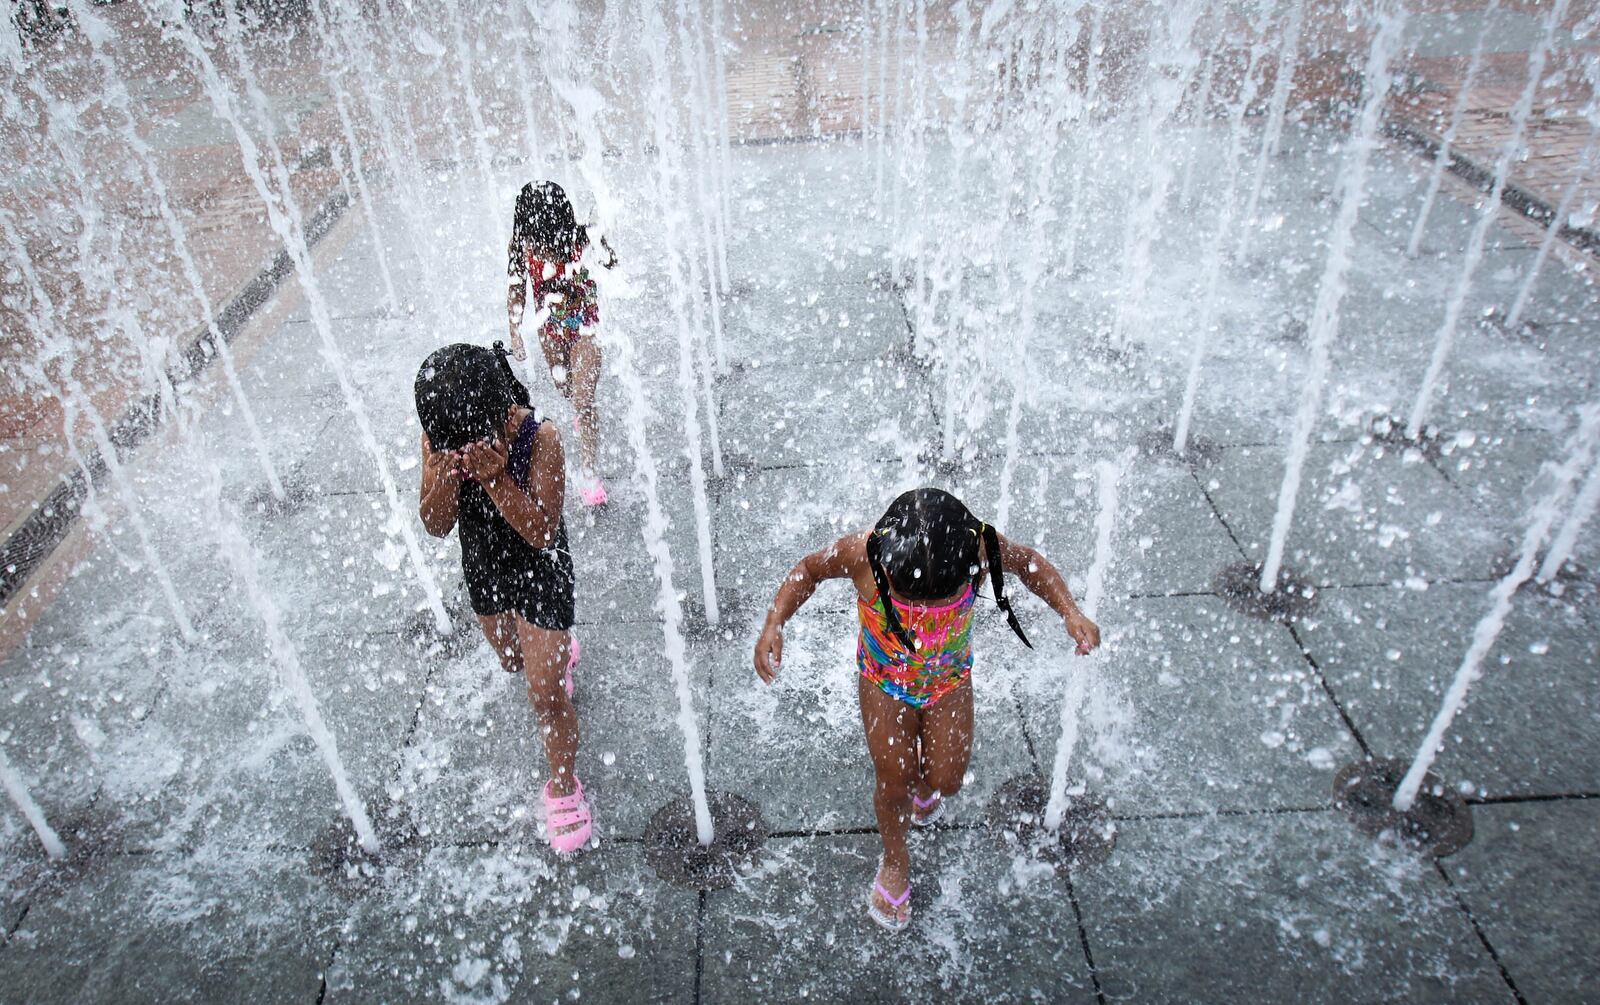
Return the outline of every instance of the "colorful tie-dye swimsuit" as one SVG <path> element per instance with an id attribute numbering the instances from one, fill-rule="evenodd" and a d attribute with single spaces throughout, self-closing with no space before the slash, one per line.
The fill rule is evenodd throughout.
<path id="1" fill-rule="evenodd" d="M 579 264 L 584 248 L 579 246 L 569 262 L 544 261 L 532 248 L 525 249 L 524 271 L 529 281 L 529 296 L 533 310 L 548 307 L 550 311 L 542 329 L 545 336 L 569 344 L 580 337 L 582 328 L 598 325 L 599 313 L 596 281 L 590 277 L 587 267 Z"/>
<path id="2" fill-rule="evenodd" d="M 969 680 L 973 657 L 969 638 L 976 592 L 970 583 L 955 601 L 934 608 L 893 601 L 902 624 L 921 645 L 915 652 L 908 652 L 902 641 L 889 630 L 880 598 L 869 604 L 858 597 L 858 613 L 861 627 L 858 642 L 858 667 L 862 675 L 887 694 L 918 709 L 934 703 Z"/>

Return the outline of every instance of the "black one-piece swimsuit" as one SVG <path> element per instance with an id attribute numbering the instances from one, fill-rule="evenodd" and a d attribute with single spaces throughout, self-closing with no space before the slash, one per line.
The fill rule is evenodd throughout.
<path id="1" fill-rule="evenodd" d="M 458 523 L 463 573 L 474 613 L 484 616 L 514 612 L 539 628 L 558 631 L 569 629 L 575 621 L 575 579 L 564 518 L 560 521 L 553 545 L 545 548 L 533 548 L 504 518 L 484 488 L 475 481 L 463 481 L 458 489 Z M 522 424 L 508 454 L 507 473 L 527 492 L 534 448 L 541 420 L 533 413 Z"/>

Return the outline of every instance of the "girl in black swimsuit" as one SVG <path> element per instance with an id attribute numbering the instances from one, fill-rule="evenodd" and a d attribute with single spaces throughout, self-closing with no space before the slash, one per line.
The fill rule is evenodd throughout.
<path id="1" fill-rule="evenodd" d="M 542 728 L 551 777 L 543 789 L 549 839 L 556 851 L 571 852 L 583 847 L 592 834 L 592 813 L 575 773 L 578 732 L 570 670 L 577 663 L 578 646 L 570 631 L 574 621 L 574 575 L 562 511 L 565 491 L 564 461 L 559 432 L 530 408 L 527 390 L 513 375 L 502 351 L 455 343 L 435 351 L 422 365 L 415 382 L 416 407 L 424 430 L 420 515 L 429 534 L 442 537 L 459 527 L 463 572 L 472 606 L 505 671 L 525 674 L 529 697 Z"/>

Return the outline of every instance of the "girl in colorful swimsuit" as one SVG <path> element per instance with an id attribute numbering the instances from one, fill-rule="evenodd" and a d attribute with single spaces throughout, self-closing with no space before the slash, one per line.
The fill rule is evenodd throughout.
<path id="1" fill-rule="evenodd" d="M 504 670 L 525 675 L 529 695 L 543 734 L 550 777 L 543 790 L 548 840 L 557 852 L 575 853 L 592 835 L 592 813 L 574 769 L 579 740 L 571 673 L 579 658 L 578 642 L 571 632 L 575 611 L 573 566 L 562 511 L 565 489 L 564 458 L 558 430 L 529 407 L 528 391 L 514 376 L 502 350 L 456 343 L 433 352 L 422 365 L 415 382 L 416 408 L 423 428 L 420 515 L 427 532 L 440 538 L 458 528 L 465 582 L 473 609 Z"/>
<path id="2" fill-rule="evenodd" d="M 588 506 L 602 505 L 608 497 L 597 464 L 599 430 L 595 394 L 601 371 L 602 352 L 593 332 L 599 322 L 598 290 L 584 259 L 590 245 L 587 228 L 577 223 L 571 202 L 557 183 L 525 184 L 517 198 L 508 255 L 508 322 L 512 352 L 519 361 L 527 358 L 521 328 L 531 302 L 540 346 L 557 388 L 574 404 L 583 470 L 580 498 Z M 615 266 L 615 255 L 602 237 L 606 269 Z"/>
<path id="3" fill-rule="evenodd" d="M 872 919 L 895 932 L 909 923 L 911 888 L 907 825 L 933 824 L 961 786 L 970 759 L 973 722 L 971 627 L 975 602 L 986 578 L 992 579 L 994 598 L 1023 644 L 1028 641 L 1004 591 L 1003 573 L 1009 571 L 1060 615 L 1080 654 L 1099 645 L 1099 628 L 1081 613 L 1059 572 L 1034 549 L 1008 540 L 972 515 L 956 497 L 939 489 L 922 488 L 898 496 L 872 529 L 853 534 L 801 560 L 778 589 L 755 649 L 755 669 L 769 685 L 780 670 L 784 625 L 825 579 L 848 578 L 856 588 L 859 625 L 857 691 L 876 779 L 874 805 L 884 852 L 867 901 Z"/>

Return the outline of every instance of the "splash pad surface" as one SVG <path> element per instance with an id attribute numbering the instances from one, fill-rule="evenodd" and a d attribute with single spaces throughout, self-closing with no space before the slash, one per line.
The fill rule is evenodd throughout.
<path id="1" fill-rule="evenodd" d="M 751 672 L 748 652 L 769 594 L 796 556 L 871 520 L 900 488 L 935 480 L 992 514 L 1005 467 L 1006 396 L 965 410 L 953 462 L 939 466 L 950 369 L 915 341 L 950 320 L 887 281 L 888 236 L 853 193 L 872 189 L 872 165 L 851 142 L 735 148 L 724 330 L 731 367 L 715 386 L 728 475 L 711 483 L 709 514 L 724 624 L 688 639 L 687 657 L 710 789 L 738 793 L 759 807 L 769 838 L 725 890 L 681 890 L 656 878 L 643 843 L 654 812 L 687 791 L 652 570 L 639 534 L 644 508 L 619 428 L 623 390 L 610 372 L 601 389 L 613 502 L 598 514 L 569 509 L 579 581 L 581 776 L 595 800 L 598 845 L 570 861 L 548 853 L 535 806 L 544 766 L 532 711 L 483 643 L 408 630 L 423 601 L 302 301 L 286 286 L 240 376 L 299 506 L 270 507 L 238 413 L 221 393 L 198 424 L 344 759 L 386 848 L 341 882 L 316 852 L 348 843 L 337 796 L 266 651 L 253 608 L 216 556 L 174 432 L 161 433 L 128 462 L 141 510 L 200 635 L 181 642 L 108 498 L 95 542 L 3 667 L 6 746 L 72 854 L 52 865 L 18 814 L 0 814 L 0 978 L 26 1000 L 113 1000 L 132 986 L 149 998 L 738 1000 L 876 998 L 1220 999 L 1246 984 L 1270 996 L 1503 998 L 1507 970 L 1530 1000 L 1579 988 L 1594 907 L 1581 899 L 1594 826 L 1596 609 L 1581 596 L 1525 595 L 1434 771 L 1473 802 L 1475 841 L 1439 864 L 1360 834 L 1329 796 L 1335 770 L 1366 755 L 1406 756 L 1432 714 L 1524 509 L 1524 488 L 1565 439 L 1561 417 L 1588 393 L 1571 374 L 1594 372 L 1595 298 L 1582 279 L 1552 270 L 1531 310 L 1546 332 L 1537 346 L 1487 325 L 1462 328 L 1437 452 L 1371 436 L 1377 405 L 1403 406 L 1472 226 L 1472 207 L 1442 195 L 1425 260 L 1402 258 L 1423 168 L 1399 148 L 1376 153 L 1331 379 L 1338 389 L 1311 450 L 1288 562 L 1317 595 L 1316 608 L 1283 624 L 1240 615 L 1211 591 L 1220 569 L 1262 560 L 1303 362 L 1284 316 L 1307 309 L 1321 264 L 1335 133 L 1293 131 L 1264 198 L 1282 225 L 1263 232 L 1225 291 L 1194 423 L 1207 442 L 1203 466 L 1152 453 L 1128 460 L 1100 617 L 1111 643 L 1091 660 L 1073 659 L 1048 609 L 1019 603 L 1039 653 L 1024 652 L 986 603 L 977 615 L 977 733 L 970 779 L 936 828 L 913 835 L 915 925 L 891 941 L 867 921 L 862 906 L 879 850 L 854 690 L 851 597 L 835 583 L 790 624 L 782 678 L 769 690 Z M 1094 548 L 1093 463 L 1172 420 L 1188 347 L 1183 321 L 1201 272 L 1172 226 L 1153 238 L 1149 322 L 1126 348 L 1095 352 L 1113 324 L 1122 233 L 1109 218 L 1083 224 L 1079 270 L 1041 280 L 1006 528 L 1056 560 L 1079 591 Z M 428 262 L 391 262 L 399 290 L 449 291 L 438 308 L 390 312 L 363 213 L 353 209 L 314 252 L 336 335 L 404 494 L 417 478 L 410 380 L 447 319 L 453 339 L 502 337 L 501 251 L 488 241 L 445 240 Z M 684 455 L 674 327 L 657 222 L 624 197 L 612 234 L 637 289 L 612 303 L 609 324 L 635 344 L 680 590 L 697 590 L 694 503 Z M 1005 782 L 1048 771 L 1066 673 L 1091 675 L 1071 781 L 1104 799 L 1117 839 L 1105 862 L 1060 866 L 995 841 L 983 813 Z M 481 184 L 471 159 L 425 171 L 416 203 L 381 190 L 372 219 L 393 244 L 455 227 Z M 1497 225 L 1478 293 L 1482 307 L 1514 294 L 1534 242 Z M 1004 331 L 1013 316 L 987 262 L 964 262 L 978 331 Z M 454 613 L 455 545 L 423 540 Z M 1202 156 L 1221 156 L 1221 128 L 1193 127 Z M 606 167 L 616 178 L 650 169 L 626 151 Z M 567 422 L 547 380 L 531 372 L 534 395 Z M 1111 192 L 1119 165 L 1102 164 L 1085 190 Z M 528 168 L 500 166 L 502 203 Z M 953 152 L 931 144 L 932 171 L 946 171 Z M 982 372 L 1005 370 L 997 344 Z"/>

